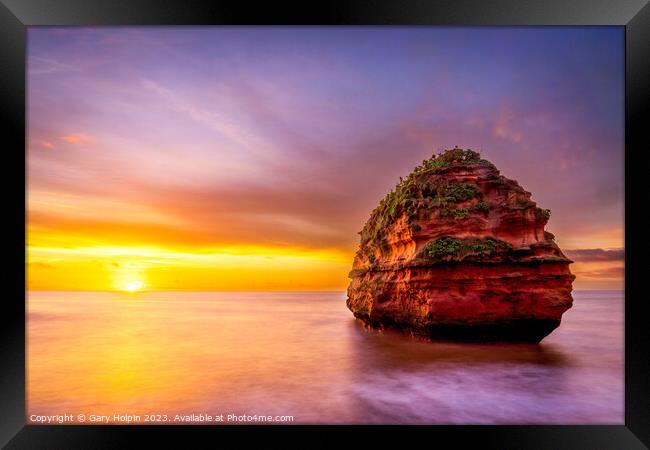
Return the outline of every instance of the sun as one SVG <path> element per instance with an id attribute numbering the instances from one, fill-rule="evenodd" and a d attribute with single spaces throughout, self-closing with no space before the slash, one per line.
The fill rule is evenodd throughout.
<path id="1" fill-rule="evenodd" d="M 132 293 L 148 289 L 148 278 L 144 268 L 129 261 L 119 263 L 113 274 L 113 282 L 114 290 L 117 291 Z"/>
<path id="2" fill-rule="evenodd" d="M 131 281 L 127 283 L 124 287 L 124 290 L 130 292 L 135 292 L 143 289 L 145 285 L 144 282 L 137 280 L 139 281 Z"/>

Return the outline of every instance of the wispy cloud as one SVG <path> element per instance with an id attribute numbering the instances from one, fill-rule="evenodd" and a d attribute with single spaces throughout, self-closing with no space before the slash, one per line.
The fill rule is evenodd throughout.
<path id="1" fill-rule="evenodd" d="M 76 66 L 68 63 L 64 63 L 53 59 L 38 57 L 33 57 L 29 59 L 28 70 L 28 75 L 46 75 L 67 72 L 74 72 L 81 70 Z"/>
<path id="2" fill-rule="evenodd" d="M 84 133 L 70 133 L 72 134 L 67 134 L 60 136 L 60 139 L 70 144 L 76 145 L 81 144 L 85 144 L 93 142 L 93 139 Z"/>
<path id="3" fill-rule="evenodd" d="M 590 270 L 577 270 L 573 272 L 580 278 L 600 279 L 617 280 L 622 280 L 624 273 L 624 267 L 620 266 L 616 266 L 614 267 L 610 267 L 598 269 Z"/>
<path id="4" fill-rule="evenodd" d="M 607 261 L 620 261 L 624 260 L 624 248 L 606 250 L 599 248 L 596 249 L 579 249 L 565 250 L 565 254 L 574 261 L 586 262 Z"/>
<path id="5" fill-rule="evenodd" d="M 54 144 L 53 144 L 49 141 L 45 140 L 38 139 L 29 141 L 34 145 L 45 149 L 51 150 L 55 148 Z"/>
<path id="6" fill-rule="evenodd" d="M 524 136 L 522 131 L 517 128 L 517 123 L 515 120 L 515 116 L 512 110 L 504 106 L 501 110 L 497 118 L 493 131 L 495 136 L 509 140 L 515 143 L 521 143 Z"/>
<path id="7" fill-rule="evenodd" d="M 159 95 L 162 100 L 166 102 L 168 107 L 182 114 L 218 133 L 233 143 L 260 157 L 269 158 L 272 149 L 262 136 L 256 135 L 245 128 L 239 125 L 225 114 L 219 110 L 219 105 L 214 105 L 214 108 L 210 109 L 199 106 L 197 102 L 193 103 L 156 82 L 146 79 L 141 82 L 145 88 Z M 275 157 L 283 157 L 276 154 Z"/>

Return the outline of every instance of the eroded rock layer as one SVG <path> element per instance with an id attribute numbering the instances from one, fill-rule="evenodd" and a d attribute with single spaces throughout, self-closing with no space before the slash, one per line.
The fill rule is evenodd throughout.
<path id="1" fill-rule="evenodd" d="M 496 340 L 538 342 L 559 326 L 562 314 L 572 306 L 571 290 L 574 278 L 569 269 L 570 260 L 560 251 L 552 234 L 544 230 L 551 211 L 537 207 L 530 194 L 515 181 L 502 176 L 494 165 L 473 151 L 455 148 L 434 156 L 417 168 L 380 202 L 361 232 L 361 243 L 354 260 L 348 292 L 347 306 L 357 318 L 374 327 L 393 327 L 435 339 L 474 340 Z"/>

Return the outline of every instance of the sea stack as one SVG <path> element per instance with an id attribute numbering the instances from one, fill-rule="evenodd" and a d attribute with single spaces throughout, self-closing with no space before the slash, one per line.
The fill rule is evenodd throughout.
<path id="1" fill-rule="evenodd" d="M 572 306 L 571 290 L 574 278 L 569 269 L 570 261 L 556 244 L 554 235 L 544 230 L 551 212 L 538 207 L 529 193 L 515 181 L 502 176 L 495 166 L 474 151 L 454 148 L 426 160 L 396 186 L 375 208 L 360 234 L 362 239 L 350 272 L 347 305 L 355 317 L 376 328 L 395 328 L 433 339 L 479 341 L 509 341 L 537 343 L 559 326 L 562 314 Z"/>

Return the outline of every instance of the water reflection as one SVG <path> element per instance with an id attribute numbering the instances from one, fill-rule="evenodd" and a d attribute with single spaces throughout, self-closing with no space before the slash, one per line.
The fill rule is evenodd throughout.
<path id="1" fill-rule="evenodd" d="M 364 344 L 355 347 L 358 351 L 357 357 L 378 368 L 403 368 L 420 366 L 436 362 L 440 363 L 449 362 L 470 364 L 489 363 L 521 363 L 563 367 L 570 365 L 570 361 L 562 351 L 551 344 L 484 343 L 460 343 L 440 341 L 432 342 L 392 330 L 385 330 L 379 331 L 367 328 L 360 320 L 350 319 L 347 325 L 353 340 L 361 340 Z"/>

